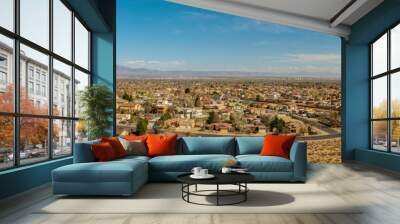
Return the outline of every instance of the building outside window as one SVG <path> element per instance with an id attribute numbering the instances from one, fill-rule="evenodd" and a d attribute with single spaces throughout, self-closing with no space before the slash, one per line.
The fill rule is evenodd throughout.
<path id="1" fill-rule="evenodd" d="M 45 98 L 46 94 L 46 86 L 42 86 L 42 96 L 44 96 Z"/>
<path id="2" fill-rule="evenodd" d="M 7 84 L 7 66 L 8 63 L 6 55 L 0 54 L 0 87 L 1 89 L 5 89 Z"/>
<path id="3" fill-rule="evenodd" d="M 34 94 L 34 85 L 32 81 L 29 81 L 28 84 L 28 88 L 29 94 Z"/>
<path id="4" fill-rule="evenodd" d="M 41 94 L 40 88 L 40 84 L 36 84 L 36 95 L 40 96 Z"/>
<path id="5" fill-rule="evenodd" d="M 34 70 L 32 66 L 29 66 L 28 75 L 29 73 L 29 79 L 33 80 L 34 78 Z"/>

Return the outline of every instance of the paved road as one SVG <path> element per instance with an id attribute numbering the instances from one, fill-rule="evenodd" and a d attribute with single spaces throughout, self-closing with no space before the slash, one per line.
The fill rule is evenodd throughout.
<path id="1" fill-rule="evenodd" d="M 340 138 L 341 136 L 341 134 L 339 133 L 335 134 L 324 135 L 308 136 L 302 136 L 296 137 L 300 140 L 308 141 L 321 140 L 326 140 L 336 138 Z"/>

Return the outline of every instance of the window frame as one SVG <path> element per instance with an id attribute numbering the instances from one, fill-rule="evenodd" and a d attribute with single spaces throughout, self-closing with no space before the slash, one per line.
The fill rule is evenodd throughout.
<path id="1" fill-rule="evenodd" d="M 392 76 L 400 72 L 400 67 L 395 68 L 391 69 L 391 32 L 394 27 L 400 26 L 400 22 L 398 21 L 392 25 L 374 39 L 368 44 L 369 50 L 369 105 L 369 140 L 370 150 L 384 152 L 394 154 L 400 154 L 400 152 L 392 152 L 392 121 L 400 121 L 400 117 L 392 117 L 392 102 L 391 93 L 392 89 L 391 82 Z M 386 107 L 387 113 L 385 118 L 373 118 L 373 81 L 386 76 L 387 80 L 387 103 Z M 373 75 L 373 44 L 386 34 L 387 36 L 387 64 L 387 68 L 385 72 L 379 74 Z M 386 151 L 381 150 L 374 148 L 374 143 L 373 122 L 379 121 L 387 121 L 387 126 Z"/>
<path id="2" fill-rule="evenodd" d="M 53 27 L 54 22 L 53 11 L 53 0 L 48 0 L 49 4 L 49 45 L 48 49 L 27 39 L 20 35 L 20 0 L 13 0 L 14 19 L 14 30 L 12 31 L 0 26 L 0 34 L 13 40 L 14 47 L 13 52 L 13 56 L 12 73 L 14 81 L 14 89 L 13 112 L 0 112 L 0 116 L 5 117 L 10 116 L 13 120 L 13 166 L 10 167 L 0 168 L 0 172 L 21 167 L 45 162 L 51 160 L 56 160 L 72 156 L 74 151 L 75 135 L 75 124 L 80 118 L 74 116 L 76 108 L 72 107 L 71 116 L 59 116 L 53 115 L 53 59 L 57 60 L 71 67 L 71 83 L 75 83 L 75 68 L 89 76 L 89 81 L 88 86 L 92 85 L 92 73 L 91 69 L 92 61 L 91 53 L 92 45 L 91 43 L 92 31 L 75 10 L 64 0 L 58 0 L 63 4 L 71 11 L 71 16 L 70 20 L 72 29 L 70 34 L 71 36 L 71 58 L 68 59 L 54 52 L 53 37 L 54 30 Z M 48 67 L 48 82 L 46 88 L 48 100 L 48 113 L 45 115 L 20 113 L 20 104 L 20 46 L 22 44 L 48 56 L 49 60 Z M 43 118 L 47 119 L 48 125 L 48 134 L 47 138 L 48 144 L 47 148 L 48 152 L 48 157 L 40 161 L 31 163 L 21 164 L 20 157 L 20 119 L 25 117 L 28 118 Z M 71 154 L 54 157 L 53 136 L 53 121 L 64 120 L 71 122 Z M 89 34 L 88 47 L 89 66 L 87 70 L 75 63 L 75 17 L 82 24 Z M 72 100 L 72 106 L 75 102 L 75 89 L 73 84 L 70 91 L 73 93 Z M 34 84 L 36 79 L 36 70 L 33 70 L 34 80 Z M 26 73 L 27 80 L 30 80 L 30 74 Z M 42 83 L 40 78 L 39 83 Z"/>

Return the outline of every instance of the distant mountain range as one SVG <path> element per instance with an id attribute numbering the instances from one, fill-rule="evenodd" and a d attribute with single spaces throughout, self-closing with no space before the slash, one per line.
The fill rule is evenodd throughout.
<path id="1" fill-rule="evenodd" d="M 241 79 L 246 78 L 263 79 L 267 78 L 280 79 L 289 79 L 310 80 L 322 79 L 331 80 L 338 80 L 341 78 L 331 77 L 325 77 L 327 78 L 318 77 L 315 75 L 303 75 L 299 76 L 295 75 L 275 74 L 271 74 L 260 72 L 248 72 L 226 71 L 199 71 L 187 70 L 165 71 L 152 69 L 140 68 L 132 68 L 124 66 L 117 65 L 117 79 L 224 79 L 228 78 L 232 79 Z"/>

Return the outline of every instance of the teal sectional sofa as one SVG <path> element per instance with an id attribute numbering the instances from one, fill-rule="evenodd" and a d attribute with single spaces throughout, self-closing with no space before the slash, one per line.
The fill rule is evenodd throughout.
<path id="1" fill-rule="evenodd" d="M 263 145 L 264 137 L 182 137 L 177 140 L 177 155 L 152 157 L 140 156 L 129 156 L 121 159 L 105 162 L 96 162 L 90 148 L 91 144 L 98 143 L 98 141 L 75 144 L 74 163 L 69 165 L 58 168 L 52 171 L 52 184 L 54 194 L 81 195 L 132 195 L 142 186 L 149 181 L 154 182 L 175 181 L 178 175 L 190 172 L 193 167 L 199 166 L 208 169 L 212 172 L 217 172 L 230 160 L 236 160 L 241 167 L 246 169 L 256 177 L 256 181 L 263 182 L 302 182 L 306 181 L 307 157 L 307 148 L 305 143 L 295 142 L 292 146 L 289 159 L 272 156 L 258 156 Z"/>

